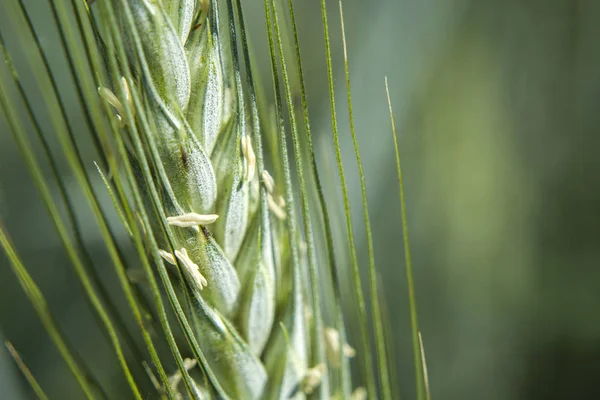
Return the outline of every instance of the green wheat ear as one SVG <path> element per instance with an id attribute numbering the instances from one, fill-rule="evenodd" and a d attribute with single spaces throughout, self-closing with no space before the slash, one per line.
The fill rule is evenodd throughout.
<path id="1" fill-rule="evenodd" d="M 367 318 L 337 127 L 326 1 L 321 0 L 334 141 L 347 225 L 347 247 L 334 248 L 328 201 L 324 195 L 313 147 L 293 0 L 282 6 L 273 0 L 264 0 L 275 103 L 267 107 L 254 80 L 241 0 L 105 0 L 96 2 L 48 0 L 65 50 L 89 131 L 101 157 L 96 165 L 137 256 L 135 265 L 124 260 L 86 172 L 91 162 L 83 159 L 53 76 L 23 3 L 10 1 L 5 6 L 22 46 L 33 49 L 26 54 L 51 119 L 51 130 L 61 143 L 62 155 L 53 154 L 26 93 L 0 33 L 0 45 L 9 71 L 0 75 L 0 106 L 85 292 L 91 308 L 108 337 L 134 398 L 148 397 L 137 372 L 143 369 L 153 384 L 153 398 L 184 399 L 210 399 L 397 398 L 393 362 L 385 355 L 392 339 L 383 329 L 364 177 L 354 128 L 348 62 L 344 56 L 351 131 L 360 175 L 369 258 L 368 268 L 373 320 Z M 129 332 L 88 255 L 60 175 L 55 167 L 57 157 L 65 157 L 83 192 L 103 238 L 139 332 Z M 78 359 L 51 316 L 43 296 L 22 263 L 6 231 L 0 225 L 0 241 L 20 282 L 87 399 L 106 397 L 105 390 L 95 378 L 91 362 Z M 357 361 L 351 361 L 356 352 L 346 341 L 347 317 L 342 314 L 340 278 L 348 269 L 336 261 L 335 252 L 348 251 L 359 315 L 360 339 Z M 429 393 L 416 314 L 399 157 L 398 163 L 415 358 L 417 398 L 424 399 Z M 52 167 L 52 177 L 61 187 L 59 203 L 50 194 L 49 185 L 55 184 L 44 176 L 16 107 L 22 102 Z M 289 75 L 280 26 L 282 18 L 290 18 L 298 77 Z M 299 84 L 304 122 L 304 136 L 298 127 L 291 84 Z M 8 347 L 40 398 L 46 396 L 12 346 Z M 371 323 L 374 328 L 376 367 L 371 361 Z M 319 265 L 317 253 L 326 254 L 327 265 Z M 60 202 L 67 207 L 66 217 L 58 212 Z M 327 238 L 322 246 L 315 239 L 319 233 Z M 127 347 L 137 356 L 133 359 L 124 356 Z M 15 87 L 19 95 L 16 101 L 9 97 Z M 310 202 L 313 191 L 319 202 Z"/>

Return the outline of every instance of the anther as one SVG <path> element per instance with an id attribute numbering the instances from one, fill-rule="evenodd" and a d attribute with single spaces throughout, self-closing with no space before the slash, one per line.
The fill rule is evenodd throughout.
<path id="1" fill-rule="evenodd" d="M 312 394 L 316 388 L 320 385 L 324 374 L 327 372 L 327 368 L 324 363 L 320 363 L 314 367 L 307 370 L 300 384 L 300 388 L 302 392 L 308 395 Z"/>
<path id="2" fill-rule="evenodd" d="M 267 201 L 269 209 L 274 213 L 276 217 L 283 220 L 286 219 L 286 214 L 285 212 L 276 202 L 271 194 L 267 194 Z"/>
<path id="3" fill-rule="evenodd" d="M 244 156 L 246 171 L 246 181 L 249 182 L 253 179 L 256 169 L 256 157 L 253 149 L 251 140 L 248 135 L 244 135 L 241 140 L 242 150 Z"/>
<path id="4" fill-rule="evenodd" d="M 219 215 L 213 214 L 206 214 L 188 213 L 177 216 L 168 217 L 167 220 L 168 224 L 179 227 L 191 227 L 201 225 L 206 225 L 214 223 L 217 219 Z"/>
<path id="5" fill-rule="evenodd" d="M 133 101 L 130 89 L 128 82 L 125 77 L 121 77 L 120 81 L 121 83 L 122 88 L 125 94 L 125 99 L 129 105 L 133 116 L 135 116 L 135 109 L 133 105 Z M 124 109 L 123 112 L 124 114 Z"/>
<path id="6" fill-rule="evenodd" d="M 168 376 L 169 385 L 172 391 L 177 392 L 177 389 L 178 385 L 182 379 L 182 376 L 180 371 L 179 371 L 174 374 L 169 377 Z M 197 360 L 195 359 L 191 359 L 187 358 L 183 360 L 183 364 L 186 371 L 189 371 L 194 368 L 197 364 Z"/>
<path id="7" fill-rule="evenodd" d="M 339 332 L 333 328 L 324 328 L 324 337 L 326 345 L 326 352 L 329 363 L 335 367 L 340 367 L 340 351 L 342 351 L 345 357 L 351 358 L 356 355 L 356 351 L 351 346 L 346 343 L 341 344 Z"/>
<path id="8" fill-rule="evenodd" d="M 159 249 L 159 253 L 162 258 L 169 263 L 173 265 L 176 265 L 176 261 L 173 255 L 173 254 L 161 249 Z"/>
<path id="9" fill-rule="evenodd" d="M 351 400 L 366 400 L 367 398 L 367 392 L 365 388 L 363 387 L 358 387 L 352 392 L 351 396 Z"/>
<path id="10" fill-rule="evenodd" d="M 268 193 L 272 194 L 275 186 L 275 183 L 273 178 L 267 170 L 264 170 L 262 174 L 262 179 L 266 189 Z"/>
<path id="11" fill-rule="evenodd" d="M 200 291 L 205 287 L 206 287 L 208 283 L 205 277 L 200 273 L 198 265 L 193 262 L 189 257 L 186 249 L 182 248 L 181 250 L 176 250 L 175 255 L 189 273 L 197 286 Z"/>
<path id="12" fill-rule="evenodd" d="M 110 89 L 106 87 L 98 87 L 98 92 L 101 97 L 112 106 L 116 109 L 119 115 L 123 115 L 125 110 L 122 103 Z"/>

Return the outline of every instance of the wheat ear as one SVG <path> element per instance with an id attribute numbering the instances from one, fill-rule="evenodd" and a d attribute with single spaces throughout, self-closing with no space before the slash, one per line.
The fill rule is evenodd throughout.
<path id="1" fill-rule="evenodd" d="M 262 143 L 263 127 L 253 104 L 248 104 L 247 86 L 242 84 L 235 31 L 229 31 L 230 42 L 226 44 L 219 23 L 217 2 L 181 0 L 169 2 L 134 0 L 127 3 L 114 1 L 113 6 L 119 19 L 119 31 L 111 33 L 124 42 L 129 68 L 130 79 L 117 79 L 119 87 L 101 87 L 98 92 L 114 109 L 125 130 L 130 123 L 146 134 L 145 157 L 152 161 L 152 181 L 139 179 L 140 185 L 150 192 L 149 183 L 157 188 L 165 215 L 157 215 L 153 228 L 164 261 L 180 279 L 179 298 L 190 321 L 202 356 L 200 366 L 208 378 L 205 383 L 194 382 L 219 396 L 235 399 L 280 398 L 302 398 L 319 387 L 327 387 L 327 366 L 322 362 L 310 366 L 312 342 L 317 340 L 327 344 L 321 333 L 310 339 L 309 325 L 314 323 L 304 310 L 310 309 L 306 296 L 312 289 L 303 277 L 304 259 L 300 253 L 301 240 L 296 228 L 291 190 L 285 182 L 277 182 L 266 168 Z M 131 100 L 132 91 L 140 95 L 139 105 Z M 285 154 L 274 154 L 282 157 L 282 165 L 289 165 Z M 168 224 L 168 232 L 160 233 L 163 222 Z M 228 11 L 232 19 L 233 5 L 229 1 Z M 126 108 L 131 115 L 128 123 L 125 118 Z M 343 348 L 335 341 L 333 348 Z"/>
<path id="2" fill-rule="evenodd" d="M 133 264 L 124 255 L 88 175 L 86 159 L 60 93 L 60 88 L 23 0 L 4 4 L 22 49 L 34 77 L 62 153 L 93 215 L 136 326 L 132 332 L 100 276 L 100 268 L 89 255 L 62 177 L 57 168 L 57 156 L 47 143 L 45 131 L 4 42 L 4 25 L 0 30 L 0 51 L 10 74 L 0 74 L 0 108 L 52 220 L 90 308 L 106 336 L 133 397 L 140 400 L 150 393 L 162 399 L 332 399 L 397 398 L 398 390 L 392 379 L 395 368 L 390 335 L 385 333 L 385 307 L 380 309 L 374 253 L 363 171 L 354 128 L 348 63 L 341 3 L 340 10 L 349 119 L 360 181 L 369 260 L 372 321 L 367 316 L 337 124 L 333 70 L 325 0 L 321 3 L 333 139 L 346 223 L 347 244 L 334 239 L 332 224 L 313 148 L 293 0 L 286 1 L 289 20 L 282 18 L 278 0 L 263 0 L 275 104 L 267 104 L 255 82 L 240 0 L 48 0 L 90 136 L 100 158 L 95 165 L 115 207 L 136 258 Z M 76 355 L 55 321 L 43 295 L 22 262 L 4 227 L 0 222 L 0 243 L 16 276 L 86 399 L 113 397 L 95 376 L 97 371 Z M 397 161 L 418 399 L 429 397 L 429 385 L 417 319 L 400 162 L 392 109 L 389 105 Z M 61 189 L 56 201 L 18 113 L 18 102 L 11 98 L 15 88 Z M 342 313 L 342 293 L 354 294 L 358 328 L 354 333 L 361 346 L 357 353 L 346 341 L 345 317 Z M 288 69 L 281 31 L 291 22 L 297 77 Z M 357 355 L 363 388 L 352 389 L 349 359 Z M 40 398 L 47 397 L 21 359 L 14 357 Z M 301 137 L 296 116 L 296 94 L 300 94 L 305 136 Z M 372 362 L 369 323 L 375 327 L 376 366 Z M 352 290 L 343 292 L 340 275 L 351 274 Z M 349 266 L 335 260 L 338 251 L 347 252 Z M 312 180 L 303 176 L 308 163 Z M 320 234 L 325 240 L 320 247 L 316 242 Z"/>

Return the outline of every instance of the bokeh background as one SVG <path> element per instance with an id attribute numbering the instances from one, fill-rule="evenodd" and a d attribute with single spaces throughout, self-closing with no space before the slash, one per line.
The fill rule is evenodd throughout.
<path id="1" fill-rule="evenodd" d="M 600 386 L 597 382 L 600 359 L 600 186 L 600 2 L 581 0 L 372 0 L 344 0 L 344 6 L 356 123 L 367 179 L 377 261 L 394 337 L 398 384 L 404 399 L 414 398 L 408 312 L 395 162 L 384 84 L 387 75 L 400 136 L 420 318 L 433 399 L 600 399 Z M 48 298 L 53 312 L 83 356 L 113 386 L 112 397 L 123 398 L 121 374 L 90 314 L 40 200 L 17 153 L 4 121 L 0 116 L 0 214 L 27 265 Z M 57 399 L 78 395 L 59 358 L 11 272 L 4 254 L 0 254 L 0 338 L 11 340 L 48 393 Z M 328 171 L 334 171 L 320 7 L 316 0 L 296 2 L 314 132 L 318 135 L 320 163 Z M 342 149 L 349 176 L 351 197 L 361 260 L 366 265 L 359 186 L 346 113 L 338 2 L 328 1 L 329 7 Z M 46 2 L 29 0 L 28 5 L 57 75 L 76 128 L 85 129 Z M 20 400 L 34 397 L 3 347 L 0 351 L 0 398 Z M 262 1 L 245 0 L 258 60 L 266 60 Z M 79 211 L 87 242 L 97 264 L 111 268 L 89 213 L 83 206 Z M 332 208 L 341 208 L 335 172 L 326 178 Z M 116 288 L 116 279 L 107 271 L 106 284 Z M 264 62 L 263 81 L 270 82 L 268 62 Z M 72 190 L 75 202 L 84 204 L 77 189 Z M 0 26 L 7 23 L 0 12 Z"/>

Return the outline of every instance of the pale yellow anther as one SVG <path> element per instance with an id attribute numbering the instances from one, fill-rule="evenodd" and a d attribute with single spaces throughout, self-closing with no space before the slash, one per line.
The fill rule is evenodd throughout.
<path id="1" fill-rule="evenodd" d="M 124 107 L 122 103 L 110 89 L 106 87 L 98 87 L 98 92 L 101 97 L 112 106 L 117 110 L 119 116 L 124 115 L 125 111 Z"/>
<path id="2" fill-rule="evenodd" d="M 363 387 L 358 387 L 352 392 L 351 396 L 351 400 L 366 400 L 367 398 L 367 392 L 365 388 Z"/>
<path id="3" fill-rule="evenodd" d="M 128 103 L 129 103 L 132 101 L 131 96 L 131 94 L 128 83 L 125 77 L 121 77 L 120 82 L 122 87 L 125 94 L 125 98 Z"/>
<path id="4" fill-rule="evenodd" d="M 346 343 L 343 346 L 343 351 L 345 356 L 349 358 L 352 358 L 356 356 L 356 351 L 353 347 Z"/>
<path id="5" fill-rule="evenodd" d="M 243 135 L 241 140 L 242 150 L 244 157 L 245 162 L 246 180 L 248 182 L 252 181 L 254 177 L 256 169 L 256 157 L 253 149 L 251 140 L 248 135 Z"/>
<path id="6" fill-rule="evenodd" d="M 109 88 L 105 87 L 98 87 L 98 92 L 102 99 L 103 99 L 113 107 L 115 108 L 117 112 L 116 117 L 119 121 L 119 125 L 122 127 L 126 125 L 126 121 L 124 119 L 125 112 L 125 108 L 123 104 L 119 98 Z M 131 93 L 127 80 L 121 76 L 120 83 L 125 94 L 125 99 L 130 106 L 131 113 L 134 113 L 134 110 Z"/>
<path id="7" fill-rule="evenodd" d="M 193 359 L 188 358 L 184 359 L 184 368 L 188 371 L 190 370 L 197 365 L 197 359 Z"/>
<path id="8" fill-rule="evenodd" d="M 280 195 L 277 200 L 278 204 L 281 208 L 285 207 L 286 203 L 285 199 Z"/>
<path id="9" fill-rule="evenodd" d="M 121 77 L 121 85 L 125 94 L 125 99 L 128 104 L 129 104 L 132 114 L 135 118 L 135 109 L 133 103 L 133 101 L 130 89 L 128 82 L 125 77 Z M 124 109 L 123 112 L 124 114 Z"/>
<path id="10" fill-rule="evenodd" d="M 206 225 L 214 223 L 217 219 L 219 215 L 213 214 L 206 214 L 188 213 L 180 215 L 169 217 L 167 219 L 168 224 L 179 227 L 191 227 L 201 225 Z"/>
<path id="11" fill-rule="evenodd" d="M 176 250 L 175 255 L 191 276 L 198 289 L 201 290 L 206 287 L 208 283 L 205 277 L 200 273 L 198 265 L 193 262 L 189 257 L 186 249 L 182 248 L 181 250 Z"/>
<path id="12" fill-rule="evenodd" d="M 173 265 L 176 265 L 176 261 L 173 255 L 173 254 L 161 249 L 159 249 L 159 253 L 162 258 L 169 263 Z"/>
<path id="13" fill-rule="evenodd" d="M 170 387 L 173 392 L 177 392 L 177 388 L 179 384 L 182 379 L 182 376 L 180 371 L 179 371 L 174 374 L 169 377 L 168 376 L 169 385 Z M 191 359 L 187 358 L 183 360 L 184 367 L 186 371 L 190 371 L 192 369 L 197 365 L 197 360 L 195 359 Z"/>
<path id="14" fill-rule="evenodd" d="M 286 214 L 284 210 L 278 205 L 271 194 L 267 194 L 267 201 L 269 209 L 275 214 L 275 216 L 282 220 L 286 219 Z"/>
<path id="15" fill-rule="evenodd" d="M 262 174 L 262 180 L 268 193 L 271 194 L 273 193 L 275 187 L 275 183 L 273 178 L 267 170 L 264 170 Z"/>
<path id="16" fill-rule="evenodd" d="M 333 328 L 324 328 L 324 336 L 326 347 L 326 353 L 329 363 L 336 368 L 340 366 L 340 348 L 344 356 L 350 358 L 355 356 L 356 352 L 351 346 L 346 343 L 341 343 L 339 332 Z"/>
<path id="17" fill-rule="evenodd" d="M 327 367 L 324 363 L 320 363 L 314 367 L 307 370 L 300 384 L 300 390 L 304 393 L 308 395 L 312 394 L 317 387 L 321 384 L 322 379 L 324 375 L 327 371 Z"/>

